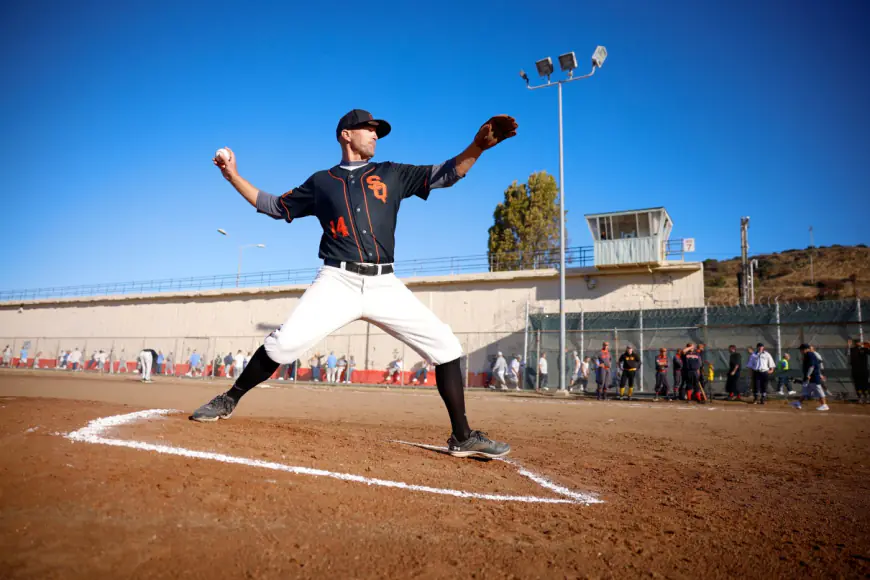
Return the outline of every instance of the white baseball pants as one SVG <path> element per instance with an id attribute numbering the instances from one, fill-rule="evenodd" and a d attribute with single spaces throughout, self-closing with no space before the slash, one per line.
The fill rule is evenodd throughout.
<path id="1" fill-rule="evenodd" d="M 422 357 L 437 365 L 455 360 L 462 355 L 461 345 L 449 327 L 438 319 L 393 273 L 376 276 L 363 276 L 335 267 L 323 266 L 284 324 L 265 339 L 264 346 L 269 356 L 275 363 L 288 364 L 295 360 L 330 334 L 355 320 L 362 319 L 372 323 L 409 346 Z"/>
<path id="2" fill-rule="evenodd" d="M 141 366 L 142 372 L 142 380 L 150 380 L 153 361 L 152 353 L 144 350 L 139 353 L 138 359 Z"/>

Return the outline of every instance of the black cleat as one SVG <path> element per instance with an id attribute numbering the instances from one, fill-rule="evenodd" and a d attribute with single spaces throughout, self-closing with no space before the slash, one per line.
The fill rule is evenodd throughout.
<path id="1" fill-rule="evenodd" d="M 214 422 L 220 419 L 228 419 L 232 416 L 236 403 L 224 393 L 215 397 L 208 403 L 198 408 L 190 417 L 191 420 L 202 422 Z"/>
<path id="2" fill-rule="evenodd" d="M 509 444 L 490 440 L 485 433 L 476 430 L 471 432 L 470 437 L 463 442 L 458 442 L 453 434 L 448 441 L 448 453 L 453 456 L 458 457 L 465 457 L 474 456 L 491 459 L 505 456 L 509 454 L 511 449 Z"/>

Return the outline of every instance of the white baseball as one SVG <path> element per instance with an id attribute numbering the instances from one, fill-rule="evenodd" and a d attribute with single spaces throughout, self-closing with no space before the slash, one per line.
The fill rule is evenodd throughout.
<path id="1" fill-rule="evenodd" d="M 229 162 L 231 156 L 229 151 L 225 148 L 220 148 L 222 149 L 217 150 L 215 154 L 215 158 L 223 160 L 225 162 Z"/>

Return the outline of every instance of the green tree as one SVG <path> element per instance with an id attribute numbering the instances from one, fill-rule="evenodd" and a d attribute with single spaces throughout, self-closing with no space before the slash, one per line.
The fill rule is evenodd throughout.
<path id="1" fill-rule="evenodd" d="M 515 181 L 505 190 L 503 202 L 498 204 L 494 212 L 494 224 L 489 230 L 488 252 L 491 271 L 517 270 L 551 266 L 558 263 L 559 227 L 558 188 L 554 177 L 544 171 L 531 174 L 527 183 L 519 184 Z"/>

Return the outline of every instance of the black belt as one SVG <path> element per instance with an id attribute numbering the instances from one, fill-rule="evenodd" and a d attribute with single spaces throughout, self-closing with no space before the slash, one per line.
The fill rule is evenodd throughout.
<path id="1" fill-rule="evenodd" d="M 393 264 L 376 264 L 364 263 L 346 262 L 330 259 L 325 259 L 323 263 L 327 266 L 343 269 L 349 272 L 366 276 L 373 276 L 385 274 L 390 274 L 394 272 Z"/>

